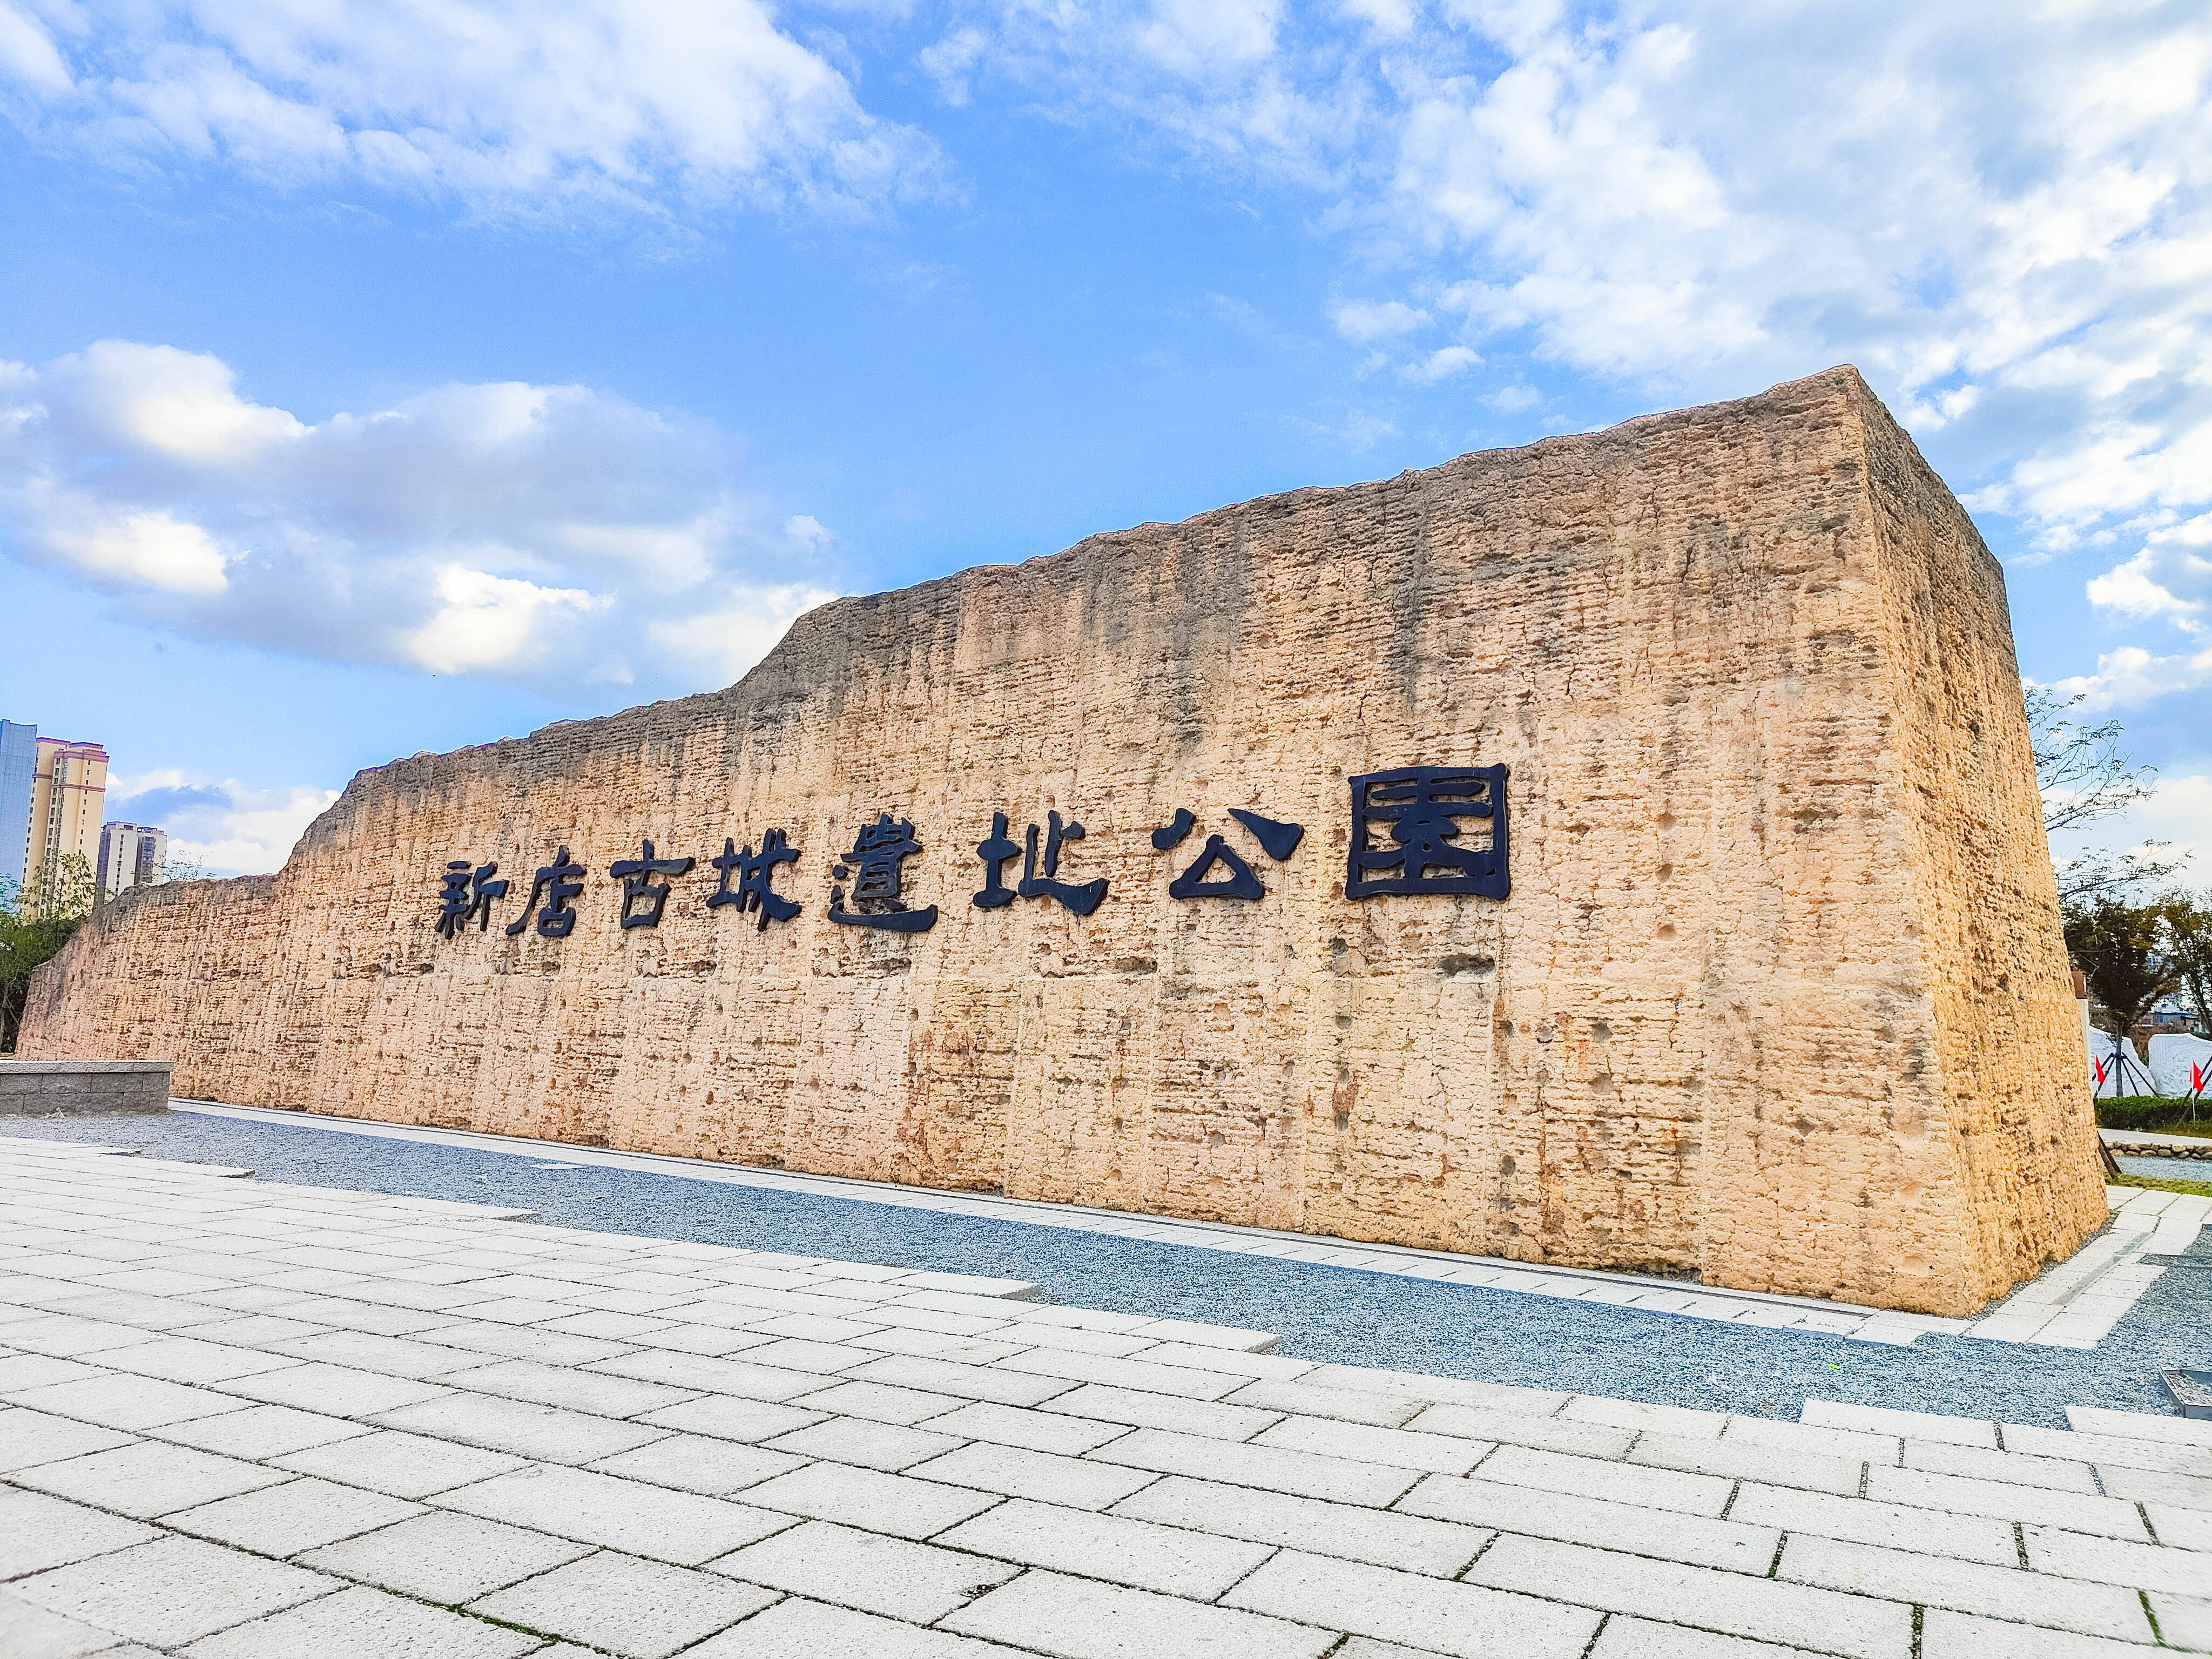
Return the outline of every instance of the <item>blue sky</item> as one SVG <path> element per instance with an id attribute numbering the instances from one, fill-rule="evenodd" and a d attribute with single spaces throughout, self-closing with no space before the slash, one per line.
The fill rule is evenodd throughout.
<path id="1" fill-rule="evenodd" d="M 542 4 L 0 0 L 0 714 L 108 744 L 120 783 L 110 814 L 160 820 L 212 870 L 272 869 L 308 819 L 358 768 L 730 682 L 807 605 L 1292 487 L 1364 479 L 1856 362 L 1970 507 L 2007 568 L 2023 669 L 2121 720 L 2161 791 L 2118 833 L 2212 841 L 2212 21 L 2200 4 L 1504 5 L 1354 0 L 1302 9 L 1258 0 L 695 6 L 572 0 Z"/>

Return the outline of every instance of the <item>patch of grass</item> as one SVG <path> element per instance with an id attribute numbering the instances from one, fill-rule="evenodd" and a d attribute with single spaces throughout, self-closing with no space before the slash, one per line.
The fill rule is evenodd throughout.
<path id="1" fill-rule="evenodd" d="M 2117 1176 L 2107 1174 L 2104 1183 L 2109 1187 L 2132 1188 L 2212 1198 L 2212 1182 L 2168 1179 L 2122 1173 Z"/>

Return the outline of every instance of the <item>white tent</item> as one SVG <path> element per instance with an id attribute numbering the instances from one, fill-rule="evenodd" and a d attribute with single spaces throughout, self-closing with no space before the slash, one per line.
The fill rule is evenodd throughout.
<path id="1" fill-rule="evenodd" d="M 2094 1097 L 2104 1099 L 2166 1092 L 2155 1081 L 2152 1072 L 2145 1066 L 2131 1041 L 2118 1041 L 2110 1033 L 2087 1027 L 2085 1032 L 2085 1054 Z M 2185 1064 L 2181 1070 L 2185 1078 L 2189 1074 Z"/>
<path id="2" fill-rule="evenodd" d="M 2160 1095 L 2176 1096 L 2202 1095 L 2212 1100 L 2212 1041 L 2186 1035 L 2168 1033 L 2153 1036 L 2148 1042 L 2149 1068 L 2156 1090 Z"/>

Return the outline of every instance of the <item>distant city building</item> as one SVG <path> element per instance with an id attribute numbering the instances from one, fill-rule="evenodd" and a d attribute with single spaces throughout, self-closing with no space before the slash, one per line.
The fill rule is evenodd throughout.
<path id="1" fill-rule="evenodd" d="M 156 884 L 165 879 L 167 836 L 162 829 L 113 821 L 102 826 L 96 878 L 100 894 L 110 899 L 133 887 Z"/>
<path id="2" fill-rule="evenodd" d="M 99 744 L 37 738 L 24 866 L 25 909 L 35 913 L 40 891 L 50 890 L 59 875 L 62 860 L 71 855 L 82 856 L 89 870 L 97 860 L 106 782 L 108 755 Z"/>
<path id="3" fill-rule="evenodd" d="M 29 844 L 33 789 L 38 759 L 37 726 L 0 720 L 0 882 L 20 884 L 24 874 Z"/>

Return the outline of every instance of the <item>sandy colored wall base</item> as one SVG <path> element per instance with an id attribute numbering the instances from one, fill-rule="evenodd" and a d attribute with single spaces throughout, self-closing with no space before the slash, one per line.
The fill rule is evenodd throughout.
<path id="1" fill-rule="evenodd" d="M 2072 1250 L 2105 1212 L 1999 572 L 1963 513 L 1850 370 L 1746 398 L 1343 489 L 1300 491 L 812 612 L 735 688 L 362 774 L 276 876 L 149 889 L 103 911 L 33 988 L 24 1054 L 169 1057 L 185 1095 L 655 1150 L 1546 1261 L 1683 1272 L 1710 1282 L 1957 1314 Z M 1511 896 L 1345 897 L 1350 776 L 1446 763 L 1510 768 Z M 705 904 L 713 872 L 682 877 L 659 927 L 621 929 L 608 865 L 640 848 L 702 858 L 776 826 L 804 854 L 778 881 L 805 912 L 770 928 Z M 496 860 L 520 889 L 562 844 L 590 869 L 573 936 L 434 933 L 436 878 L 448 859 Z M 898 936 L 834 925 L 824 913 L 836 856 L 880 811 L 915 823 L 908 895 L 941 911 L 929 932 Z M 1110 887 L 1087 919 L 1040 899 L 976 908 L 993 812 L 1041 825 L 1053 809 L 1087 826 L 1060 874 Z M 1249 857 L 1268 890 L 1259 901 L 1170 898 L 1167 885 L 1217 831 Z M 1273 862 L 1227 816 L 1237 807 L 1308 827 L 1297 852 Z M 1172 854 L 1150 837 L 1182 806 L 1200 826 Z"/>

